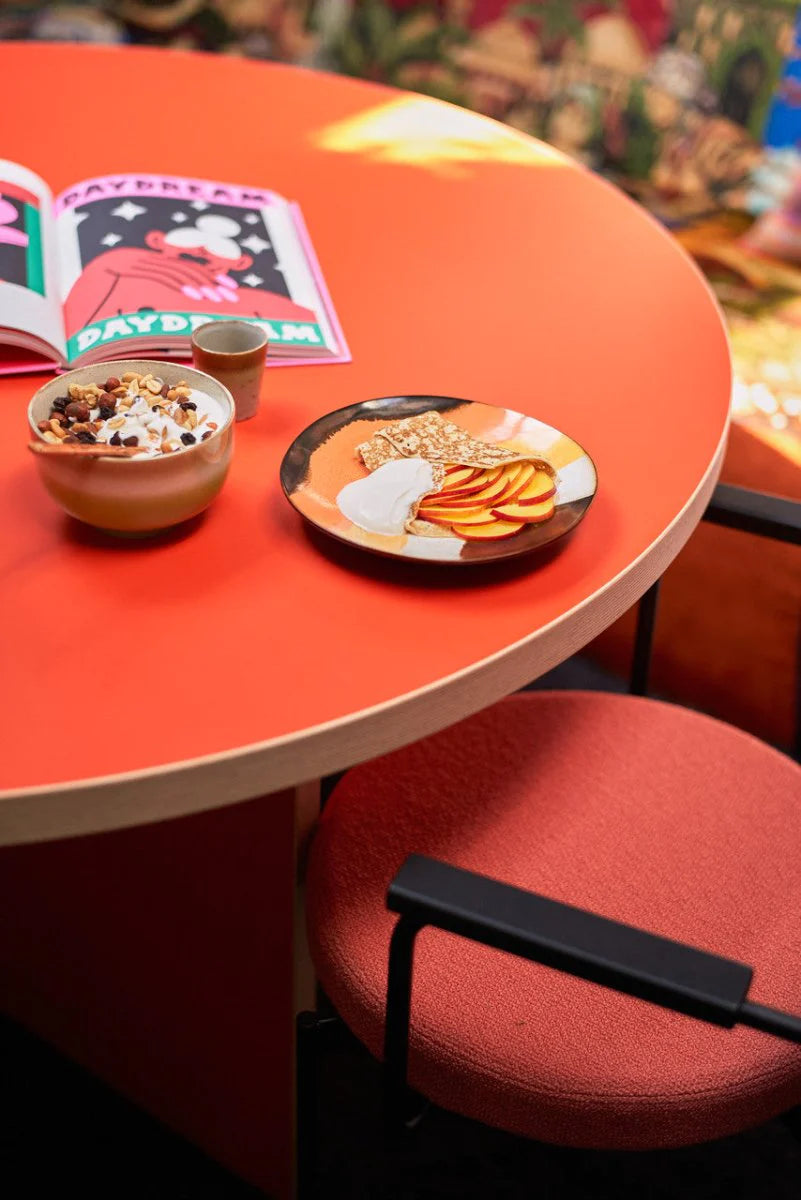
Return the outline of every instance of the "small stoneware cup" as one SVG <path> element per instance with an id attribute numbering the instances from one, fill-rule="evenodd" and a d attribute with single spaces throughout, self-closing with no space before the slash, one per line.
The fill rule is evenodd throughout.
<path id="1" fill-rule="evenodd" d="M 264 330 L 259 326 L 247 322 L 234 320 L 223 320 L 206 323 L 196 328 L 191 339 L 193 363 L 196 368 L 218 380 L 234 397 L 236 422 L 256 416 L 259 405 L 261 383 L 264 370 L 268 339 Z"/>

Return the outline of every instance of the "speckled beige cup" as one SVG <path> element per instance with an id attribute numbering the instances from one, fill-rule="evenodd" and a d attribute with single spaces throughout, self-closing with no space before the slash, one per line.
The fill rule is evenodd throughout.
<path id="1" fill-rule="evenodd" d="M 219 380 L 233 395 L 237 422 L 256 416 L 259 406 L 261 385 L 264 372 L 268 341 L 265 331 L 259 326 L 248 322 L 233 320 L 212 321 L 196 328 L 191 337 L 193 363 L 195 367 Z"/>
<path id="2" fill-rule="evenodd" d="M 120 377 L 124 372 L 150 373 L 172 386 L 184 379 L 191 388 L 206 392 L 222 406 L 227 415 L 225 423 L 208 438 L 171 455 L 152 457 L 143 455 L 130 458 L 81 458 L 68 455 L 31 455 L 48 494 L 71 515 L 88 524 L 115 533 L 131 535 L 151 534 L 180 523 L 204 511 L 219 493 L 228 472 L 232 454 L 234 405 L 230 392 L 219 381 L 182 364 L 144 360 L 123 360 L 84 367 L 55 377 L 36 392 L 28 406 L 28 420 L 34 438 L 44 440 L 36 424 L 49 416 L 54 398 L 66 394 L 70 384 L 102 383 L 110 376 Z"/>

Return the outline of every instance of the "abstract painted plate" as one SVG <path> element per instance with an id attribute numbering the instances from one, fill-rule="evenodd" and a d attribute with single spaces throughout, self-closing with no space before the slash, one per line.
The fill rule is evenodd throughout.
<path id="1" fill-rule="evenodd" d="M 306 428 L 288 448 L 280 468 L 281 485 L 290 503 L 310 524 L 339 540 L 376 553 L 407 560 L 459 564 L 505 560 L 540 549 L 572 531 L 584 517 L 597 489 L 597 476 L 593 462 L 581 446 L 559 430 L 514 410 L 452 397 L 412 395 L 381 398 L 354 404 L 325 415 Z M 355 449 L 391 422 L 433 411 L 483 442 L 496 444 L 517 454 L 544 457 L 556 471 L 553 513 L 545 519 L 525 522 L 511 535 L 484 540 L 460 520 L 456 522 L 467 536 L 458 536 L 449 523 L 432 537 L 405 532 L 396 536 L 367 532 L 343 515 L 337 504 L 337 496 L 345 485 L 370 474 Z M 470 487 L 459 475 L 449 494 L 455 496 L 460 487 L 459 504 L 448 500 L 458 518 L 468 509 L 472 521 L 483 523 L 483 514 L 475 509 Z M 493 488 L 485 486 L 480 494 L 485 497 Z M 501 518 L 488 516 L 485 523 Z M 535 515 L 534 507 L 524 515 Z"/>

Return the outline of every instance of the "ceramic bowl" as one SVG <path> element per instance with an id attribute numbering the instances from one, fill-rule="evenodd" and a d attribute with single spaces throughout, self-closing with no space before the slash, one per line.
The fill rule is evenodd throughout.
<path id="1" fill-rule="evenodd" d="M 213 378 L 184 364 L 142 360 L 120 360 L 76 369 L 53 378 L 36 392 L 28 406 L 28 418 L 33 438 L 43 439 L 36 423 L 49 417 L 53 400 L 68 393 L 70 384 L 104 383 L 109 376 L 120 378 L 125 372 L 150 373 L 172 386 L 184 379 L 189 387 L 208 393 L 227 413 L 225 421 L 211 437 L 170 455 L 151 457 L 143 455 L 130 458 L 85 458 L 57 455 L 32 455 L 47 493 L 69 514 L 87 524 L 118 534 L 139 535 L 154 533 L 185 521 L 206 509 L 221 490 L 229 468 L 233 446 L 234 403 L 229 390 Z"/>

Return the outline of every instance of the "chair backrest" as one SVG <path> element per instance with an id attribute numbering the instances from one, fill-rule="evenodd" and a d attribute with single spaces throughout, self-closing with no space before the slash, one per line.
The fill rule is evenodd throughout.
<path id="1" fill-rule="evenodd" d="M 801 502 L 727 484 L 718 484 L 701 520 L 793 545 L 801 545 Z M 629 694 L 645 696 L 648 690 L 655 626 L 661 580 L 657 580 L 639 601 L 629 684 Z M 801 762 L 801 629 L 798 644 L 794 649 L 796 664 L 795 730 L 790 752 L 795 761 Z M 801 607 L 801 587 L 798 601 Z"/>

